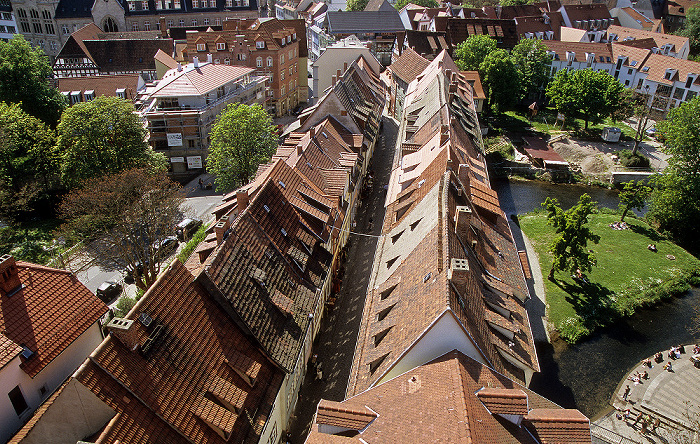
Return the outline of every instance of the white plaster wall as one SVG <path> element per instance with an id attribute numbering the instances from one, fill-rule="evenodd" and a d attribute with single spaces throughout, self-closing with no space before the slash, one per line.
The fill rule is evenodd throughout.
<path id="1" fill-rule="evenodd" d="M 92 9 L 93 22 L 101 29 L 104 19 L 111 16 L 115 21 L 118 27 L 119 31 L 128 31 L 126 23 L 124 10 L 117 0 L 95 0 Z M 155 24 L 153 24 L 153 29 L 155 29 Z"/>
<path id="2" fill-rule="evenodd" d="M 462 327 L 452 312 L 447 310 L 440 317 L 418 341 L 395 363 L 393 367 L 376 382 L 374 386 L 378 385 L 441 356 L 455 349 L 483 364 L 488 365 L 479 351 Z"/>
<path id="3" fill-rule="evenodd" d="M 52 393 L 79 367 L 86 358 L 102 341 L 102 335 L 97 321 L 39 373 L 34 378 L 30 378 L 24 371 L 19 368 L 20 360 L 18 356 L 0 371 L 0 442 L 4 442 L 16 432 L 39 406 Z M 29 408 L 22 416 L 18 417 L 8 397 L 8 393 L 19 384 Z M 45 396 L 40 395 L 39 390 L 45 383 L 48 390 Z"/>
<path id="4" fill-rule="evenodd" d="M 349 67 L 361 54 L 368 61 L 373 70 L 379 72 L 380 68 L 380 64 L 367 48 L 362 46 L 349 46 L 345 47 L 328 47 L 313 64 L 313 88 L 314 100 L 323 96 L 323 92 L 331 86 L 332 82 L 332 76 L 337 75 L 337 70 L 341 70 L 341 76 L 344 72 L 344 65 L 346 62 Z"/>

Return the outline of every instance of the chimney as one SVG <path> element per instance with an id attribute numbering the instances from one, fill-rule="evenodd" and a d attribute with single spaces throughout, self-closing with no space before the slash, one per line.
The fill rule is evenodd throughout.
<path id="1" fill-rule="evenodd" d="M 449 138 L 450 133 L 449 132 L 449 126 L 446 124 L 442 124 L 441 127 L 441 132 L 440 145 L 443 145 Z"/>
<path id="2" fill-rule="evenodd" d="M 180 72 L 182 71 L 182 66 L 180 62 L 178 62 L 177 65 L 177 71 Z"/>
<path id="3" fill-rule="evenodd" d="M 195 68 L 198 68 L 199 66 L 199 58 L 196 56 L 194 56 L 193 59 L 193 64 Z"/>
<path id="4" fill-rule="evenodd" d="M 342 73 L 340 69 L 338 69 L 336 73 L 336 76 L 339 82 L 340 78 L 341 80 L 342 74 Z"/>
<path id="5" fill-rule="evenodd" d="M 298 157 L 299 156 L 301 156 L 303 152 L 303 146 L 300 142 L 296 147 Z"/>
<path id="6" fill-rule="evenodd" d="M 452 70 L 450 69 L 445 69 L 445 75 L 448 81 L 452 81 Z"/>
<path id="7" fill-rule="evenodd" d="M 21 288 L 21 282 L 18 275 L 18 269 L 14 257 L 8 254 L 6 254 L 0 257 L 0 288 L 4 295 L 8 295 Z"/>
<path id="8" fill-rule="evenodd" d="M 460 164 L 458 168 L 458 179 L 462 184 L 466 192 L 468 192 L 470 185 L 470 180 L 469 176 L 470 166 L 467 164 Z"/>
<path id="9" fill-rule="evenodd" d="M 207 53 L 207 62 L 211 64 L 213 62 L 212 55 L 210 52 L 208 55 Z"/>
<path id="10" fill-rule="evenodd" d="M 214 226 L 214 230 L 215 232 L 217 245 L 221 244 L 225 240 L 224 235 L 230 225 L 227 217 L 218 221 Z"/>
<path id="11" fill-rule="evenodd" d="M 343 72 L 347 71 L 348 67 L 348 63 L 346 62 L 344 62 L 344 65 Z"/>
<path id="12" fill-rule="evenodd" d="M 450 268 L 448 271 L 448 278 L 453 285 L 460 291 L 464 291 L 466 287 L 467 278 L 469 273 L 469 265 L 467 259 L 452 258 Z"/>
<path id="13" fill-rule="evenodd" d="M 139 345 L 136 325 L 133 320 L 124 319 L 115 317 L 106 325 L 106 329 L 122 343 L 127 348 L 132 351 L 136 351 Z"/>
<path id="14" fill-rule="evenodd" d="M 337 80 L 336 76 L 332 76 L 332 86 L 335 86 L 336 82 L 336 78 Z"/>
<path id="15" fill-rule="evenodd" d="M 163 16 L 159 17 L 159 26 L 162 39 L 163 38 L 167 38 L 168 35 L 166 25 L 166 21 L 165 17 L 161 17 Z"/>
<path id="16" fill-rule="evenodd" d="M 248 191 L 246 190 L 240 190 L 236 192 L 237 202 L 237 206 L 239 214 L 243 212 L 247 207 L 249 203 L 249 198 Z"/>
<path id="17" fill-rule="evenodd" d="M 311 127 L 309 130 L 309 134 L 310 138 L 314 138 L 316 135 L 316 129 L 315 127 Z"/>
<path id="18" fill-rule="evenodd" d="M 466 238 L 467 233 L 470 226 L 472 211 L 469 207 L 465 206 L 456 206 L 456 223 L 455 230 L 458 237 L 464 241 Z"/>
<path id="19" fill-rule="evenodd" d="M 449 84 L 449 93 L 452 94 L 456 93 L 457 91 L 457 83 L 455 82 L 453 82 Z"/>

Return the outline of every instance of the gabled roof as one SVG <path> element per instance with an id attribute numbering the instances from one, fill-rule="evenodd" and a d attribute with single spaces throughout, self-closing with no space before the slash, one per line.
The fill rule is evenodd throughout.
<path id="1" fill-rule="evenodd" d="M 546 40 L 542 42 L 546 47 L 548 51 L 552 52 L 556 55 L 555 59 L 567 61 L 567 52 L 573 52 L 575 56 L 573 61 L 582 62 L 586 62 L 586 54 L 595 54 L 595 63 L 614 63 L 617 61 L 612 59 L 613 56 L 610 44 L 591 42 L 568 42 L 560 41 Z"/>
<path id="2" fill-rule="evenodd" d="M 270 358 L 288 372 L 293 369 L 304 342 L 311 318 L 317 307 L 320 287 L 330 267 L 331 255 L 323 246 L 330 240 L 332 228 L 339 219 L 332 203 L 320 194 L 297 173 L 279 159 L 267 175 L 276 179 L 268 179 L 246 209 L 233 223 L 226 238 L 207 259 L 199 279 L 218 299 L 227 310 L 235 313 L 234 317 L 244 331 L 253 335 Z M 271 299 L 276 291 L 293 301 L 290 313 L 281 312 Z"/>
<path id="3" fill-rule="evenodd" d="M 511 19 L 477 18 L 448 18 L 447 23 L 447 33 L 448 41 L 453 47 L 464 41 L 469 37 L 475 35 L 487 35 L 497 40 L 500 47 L 511 48 L 517 44 L 518 36 L 515 21 Z"/>
<path id="4" fill-rule="evenodd" d="M 667 15 L 672 15 L 686 17 L 687 11 L 691 8 L 700 6 L 700 2 L 696 0 L 668 0 L 665 4 L 667 11 Z"/>
<path id="5" fill-rule="evenodd" d="M 162 442 L 175 443 L 198 442 L 221 443 L 225 442 L 258 443 L 283 378 L 283 373 L 270 362 L 245 335 L 177 259 L 142 298 L 126 318 L 128 332 L 123 336 L 113 331 L 93 353 L 76 374 L 77 379 L 118 413 L 100 433 L 99 442 Z M 224 439 L 218 431 L 224 431 L 231 439 Z M 135 352 L 128 338 L 137 344 Z M 219 419 L 210 415 L 216 411 Z"/>
<path id="6" fill-rule="evenodd" d="M 315 421 L 305 444 L 332 443 L 420 443 L 433 442 L 495 444 L 510 443 L 537 443 L 536 435 L 544 443 L 591 443 L 590 423 L 579 411 L 566 410 L 488 367 L 457 351 L 451 351 L 429 362 L 405 372 L 382 384 L 352 396 L 339 403 L 322 400 L 319 404 Z M 502 399 L 510 399 L 497 411 L 489 410 L 482 400 L 484 392 L 503 394 Z M 501 415 L 509 415 L 513 417 L 532 418 L 517 425 Z M 359 420 L 351 421 L 356 416 Z"/>
<path id="7" fill-rule="evenodd" d="M 653 27 L 653 21 L 645 16 L 635 9 L 631 7 L 625 7 L 620 9 L 631 17 L 631 18 L 635 20 L 646 29 Z"/>
<path id="8" fill-rule="evenodd" d="M 616 41 L 620 42 L 629 37 L 636 39 L 646 39 L 650 38 L 654 39 L 656 46 L 660 48 L 669 43 L 673 45 L 673 52 L 679 52 L 683 46 L 687 45 L 689 41 L 689 38 L 670 34 L 665 34 L 649 31 L 623 27 L 622 26 L 612 25 L 607 30 L 609 39 L 611 39 L 611 33 L 616 36 Z"/>
<path id="9" fill-rule="evenodd" d="M 74 77 L 66 77 L 58 78 L 58 89 L 61 91 L 86 91 L 93 90 L 95 97 L 103 96 L 116 96 L 116 89 L 126 89 L 126 97 L 131 98 L 135 98 L 139 88 L 140 74 L 122 74 L 120 75 L 105 75 Z"/>
<path id="10" fill-rule="evenodd" d="M 392 63 L 390 67 L 392 74 L 396 76 L 407 84 L 411 82 L 422 72 L 427 68 L 429 61 L 422 57 L 415 51 L 409 47 L 403 51 L 401 55 Z"/>
<path id="11" fill-rule="evenodd" d="M 381 11 L 328 11 L 326 14 L 328 25 L 328 31 L 331 35 L 340 34 L 374 33 L 391 32 L 404 32 L 404 27 L 397 10 L 389 11 L 379 10 Z"/>
<path id="12" fill-rule="evenodd" d="M 651 53 L 639 69 L 647 73 L 646 80 L 669 85 L 673 84 L 674 81 L 687 82 L 688 77 L 691 73 L 695 75 L 694 84 L 700 84 L 700 62 L 691 61 L 658 54 Z M 672 73 L 671 79 L 667 79 L 667 72 Z"/>
<path id="13" fill-rule="evenodd" d="M 177 68 L 177 61 L 171 56 L 167 53 L 160 49 L 159 49 L 154 56 L 155 60 L 161 63 L 170 69 Z"/>
<path id="14" fill-rule="evenodd" d="M 591 4 L 565 4 L 561 6 L 565 11 L 572 25 L 577 21 L 603 19 L 613 19 L 606 5 L 601 3 L 593 3 Z"/>
<path id="15" fill-rule="evenodd" d="M 33 353 L 28 359 L 22 358 L 20 368 L 32 378 L 40 372 L 88 329 L 96 323 L 99 318 L 107 312 L 107 306 L 95 296 L 69 271 L 55 269 L 25 262 L 18 261 L 14 267 L 22 285 L 17 292 L 1 294 L 0 315 L 0 330 L 3 334 L 4 361 L 11 358 L 16 350 L 11 343 L 27 348 Z M 15 263 L 13 256 L 6 255 L 2 257 L 3 264 Z"/>
<path id="16" fill-rule="evenodd" d="M 406 30 L 406 41 L 409 47 L 416 51 L 420 55 L 423 57 L 432 59 L 442 51 L 451 49 L 446 40 L 446 35 L 445 31 L 437 32 Z"/>
<path id="17" fill-rule="evenodd" d="M 369 0 L 369 1 L 363 11 L 389 11 L 395 8 L 386 0 Z"/>
<path id="18" fill-rule="evenodd" d="M 153 98 L 166 97 L 202 96 L 228 83 L 236 81 L 254 72 L 254 69 L 242 66 L 215 64 L 205 62 L 199 64 L 199 68 L 195 68 L 193 64 L 189 64 L 182 68 L 182 70 L 172 69 L 167 72 L 159 82 L 151 94 Z"/>

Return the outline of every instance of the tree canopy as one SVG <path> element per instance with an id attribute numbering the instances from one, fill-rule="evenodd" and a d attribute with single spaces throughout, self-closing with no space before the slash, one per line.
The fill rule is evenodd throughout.
<path id="1" fill-rule="evenodd" d="M 454 61 L 461 70 L 479 70 L 480 65 L 485 59 L 488 54 L 496 50 L 496 40 L 486 35 L 475 35 L 470 37 L 458 44 L 454 51 Z"/>
<path id="2" fill-rule="evenodd" d="M 133 275 L 136 285 L 142 289 L 147 289 L 156 279 L 160 271 L 162 257 L 158 253 L 159 240 L 175 233 L 176 225 L 182 218 L 180 206 L 185 201 L 178 184 L 168 179 L 164 171 L 133 169 L 88 180 L 79 188 L 73 189 L 61 203 L 60 214 L 67 222 L 63 230 L 82 239 L 96 241 L 108 265 L 123 267 L 136 271 Z"/>
<path id="3" fill-rule="evenodd" d="M 496 111 L 500 111 L 513 105 L 520 99 L 520 73 L 507 51 L 502 49 L 497 49 L 487 54 L 480 66 L 479 71 L 484 84 L 487 90 L 489 106 Z"/>
<path id="4" fill-rule="evenodd" d="M 536 39 L 521 39 L 519 43 L 511 50 L 511 57 L 520 75 L 520 81 L 522 92 L 526 94 L 535 93 L 539 92 L 540 88 L 546 85 L 549 78 L 549 73 L 551 66 L 551 56 L 548 54 L 547 49 L 541 41 Z"/>
<path id="5" fill-rule="evenodd" d="M 66 105 L 66 100 L 60 92 L 49 84 L 49 79 L 52 74 L 52 69 L 48 58 L 42 50 L 31 46 L 21 34 L 17 34 L 8 42 L 0 41 L 0 102 L 19 103 L 22 109 L 29 114 L 54 127 L 58 121 L 62 111 Z"/>
<path id="6" fill-rule="evenodd" d="M 585 122 L 585 128 L 587 131 L 589 122 L 598 123 L 614 113 L 622 106 L 624 87 L 612 76 L 606 72 L 595 71 L 591 69 L 583 69 L 574 71 L 560 70 L 549 84 L 546 93 L 557 110 L 569 116 L 581 117 Z"/>
<path id="7" fill-rule="evenodd" d="M 369 1 L 370 0 L 348 0 L 346 3 L 346 10 L 349 11 L 363 11 L 367 5 Z"/>
<path id="8" fill-rule="evenodd" d="M 435 8 L 439 7 L 439 3 L 435 0 L 397 0 L 394 6 L 397 10 L 400 10 L 408 4 L 410 3 L 428 8 Z"/>
<path id="9" fill-rule="evenodd" d="M 113 174 L 132 167 L 145 166 L 164 169 L 166 160 L 164 156 L 153 152 L 145 141 L 147 133 L 134 111 L 134 106 L 122 98 L 101 96 L 91 101 L 73 105 L 64 112 L 57 129 L 58 135 L 58 145 L 62 160 L 61 171 L 63 182 L 69 187 L 74 187 L 84 180 L 108 174 Z"/>
<path id="10" fill-rule="evenodd" d="M 641 211 L 646 205 L 652 189 L 641 180 L 636 182 L 633 180 L 623 184 L 623 188 L 619 195 L 620 202 L 619 207 L 622 211 L 620 220 L 623 221 L 630 209 L 635 209 Z"/>
<path id="11" fill-rule="evenodd" d="M 211 143 L 207 160 L 207 170 L 216 176 L 216 187 L 226 190 L 231 190 L 246 183 L 250 180 L 260 164 L 266 162 L 275 151 L 278 139 L 275 128 L 272 124 L 269 114 L 259 105 L 248 105 L 236 103 L 228 105 L 226 109 L 219 115 L 211 133 Z"/>
<path id="12" fill-rule="evenodd" d="M 668 112 L 667 120 L 657 122 L 657 129 L 665 138 L 663 151 L 671 156 L 668 160 L 669 167 L 665 169 L 663 176 L 655 178 L 655 188 L 653 192 L 648 217 L 653 220 L 660 230 L 669 234 L 687 246 L 694 247 L 700 246 L 700 96 Z"/>
<path id="13" fill-rule="evenodd" d="M 691 54 L 692 53 L 697 55 L 700 51 L 700 7 L 695 6 L 688 9 L 685 14 L 685 26 L 676 33 L 689 38 Z"/>
<path id="14" fill-rule="evenodd" d="M 58 173 L 59 159 L 55 145 L 55 133 L 40 120 L 31 116 L 22 110 L 19 104 L 9 105 L 0 101 L 0 216 L 6 221 L 18 221 L 32 216 L 45 215 L 53 209 L 52 200 L 52 193 L 60 186 Z"/>
<path id="15" fill-rule="evenodd" d="M 549 251 L 553 254 L 553 263 L 548 278 L 553 281 L 555 271 L 562 271 L 575 272 L 577 269 L 588 273 L 596 262 L 595 256 L 587 248 L 588 242 L 591 241 L 597 244 L 601 237 L 594 234 L 587 225 L 588 217 L 594 210 L 594 203 L 588 194 L 583 194 L 576 205 L 565 211 L 561 207 L 557 199 L 547 197 L 542 206 L 547 212 L 548 224 L 555 228 L 555 235 L 550 245 Z"/>

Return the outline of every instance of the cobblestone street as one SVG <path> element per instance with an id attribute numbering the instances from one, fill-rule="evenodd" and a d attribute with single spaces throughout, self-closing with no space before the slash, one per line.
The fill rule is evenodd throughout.
<path id="1" fill-rule="evenodd" d="M 296 444 L 303 443 L 307 435 L 318 403 L 321 398 L 336 401 L 340 401 L 344 399 L 366 295 L 367 286 L 373 263 L 377 237 L 350 234 L 349 245 L 342 286 L 334 307 L 326 312 L 313 351 L 318 356 L 317 361 L 321 363 L 323 371 L 323 380 L 315 380 L 315 372 L 308 371 L 300 392 L 295 415 L 291 421 L 291 437 L 290 442 Z M 385 116 L 383 120 L 383 129 L 376 146 L 371 165 L 374 172 L 374 178 L 370 194 L 357 208 L 355 232 L 376 235 L 380 235 L 384 212 L 385 186 L 389 179 L 398 126 L 396 121 Z"/>

